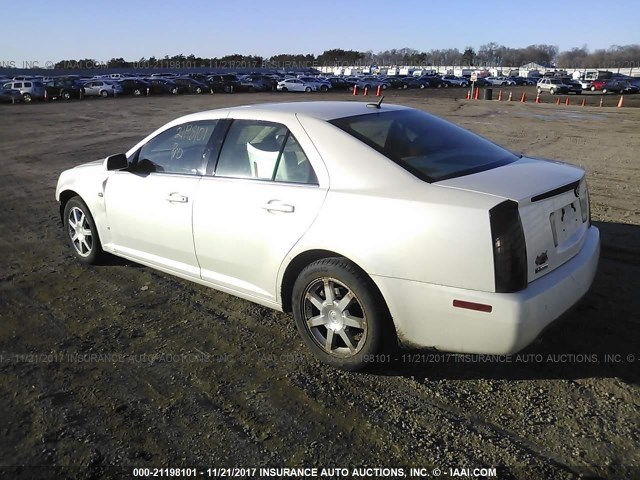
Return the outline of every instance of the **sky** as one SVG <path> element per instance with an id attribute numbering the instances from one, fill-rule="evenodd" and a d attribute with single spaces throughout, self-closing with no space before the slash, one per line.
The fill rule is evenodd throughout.
<path id="1" fill-rule="evenodd" d="M 534 44 L 557 45 L 561 51 L 585 45 L 591 50 L 640 43 L 640 10 L 637 0 L 617 0 L 613 9 L 601 1 L 587 0 L 572 2 L 532 0 L 525 3 L 499 0 L 484 2 L 462 0 L 434 2 L 427 0 L 368 0 L 310 1 L 196 0 L 161 2 L 134 0 L 26 0 L 17 8 L 5 8 L 0 33 L 0 67 L 12 61 L 18 69 L 25 62 L 36 62 L 41 67 L 66 59 L 92 58 L 100 62 L 120 57 L 132 62 L 143 57 L 183 54 L 211 58 L 236 53 L 267 57 L 281 53 L 311 53 L 317 55 L 328 49 L 337 48 L 377 52 L 394 48 L 410 47 L 424 52 L 432 49 L 478 47 L 489 42 L 516 48 Z"/>

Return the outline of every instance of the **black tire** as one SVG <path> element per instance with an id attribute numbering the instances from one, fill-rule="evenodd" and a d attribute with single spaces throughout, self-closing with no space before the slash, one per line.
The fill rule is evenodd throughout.
<path id="1" fill-rule="evenodd" d="M 65 100 L 69 100 L 71 99 L 71 95 L 70 92 L 66 91 L 63 91 L 61 94 L 61 98 Z"/>
<path id="2" fill-rule="evenodd" d="M 281 91 L 286 92 L 288 91 L 288 88 L 286 87 L 282 87 Z"/>
<path id="3" fill-rule="evenodd" d="M 442 88 L 443 84 L 442 83 L 438 83 L 437 86 L 437 88 Z"/>
<path id="4" fill-rule="evenodd" d="M 327 92 L 328 91 L 328 87 L 325 85 L 321 85 L 320 89 L 322 93 L 323 92 Z"/>
<path id="5" fill-rule="evenodd" d="M 231 86 L 229 85 L 224 85 L 223 90 L 224 88 L 224 93 L 231 93 Z"/>
<path id="6" fill-rule="evenodd" d="M 28 103 L 32 101 L 32 98 L 30 94 L 28 93 L 24 93 L 23 96 L 23 101 L 26 103 Z"/>
<path id="7" fill-rule="evenodd" d="M 107 90 L 103 90 L 100 92 L 100 96 L 104 98 L 107 98 L 108 96 L 108 92 Z"/>
<path id="8" fill-rule="evenodd" d="M 426 88 L 426 84 L 422 83 L 421 83 L 419 88 L 422 89 Z"/>
<path id="9" fill-rule="evenodd" d="M 605 88 L 602 89 L 602 94 L 605 94 L 609 91 Z"/>
<path id="10" fill-rule="evenodd" d="M 469 85 L 465 82 L 462 82 L 461 84 L 461 88 L 465 88 Z"/>
<path id="11" fill-rule="evenodd" d="M 178 89 L 176 87 L 172 87 L 170 92 L 174 95 L 178 94 Z"/>
<path id="12" fill-rule="evenodd" d="M 596 88 L 593 86 L 591 86 L 591 90 L 592 92 L 596 91 Z"/>
<path id="13" fill-rule="evenodd" d="M 136 88 L 133 92 L 133 96 L 139 96 L 143 93 L 142 92 L 141 90 Z"/>
<path id="14" fill-rule="evenodd" d="M 311 87 L 307 86 L 306 88 L 305 86 L 305 91 L 306 93 L 310 93 L 312 91 Z"/>
<path id="15" fill-rule="evenodd" d="M 391 325 L 390 315 L 371 279 L 351 262 L 341 257 L 321 259 L 310 264 L 299 275 L 295 283 L 292 294 L 293 312 L 297 328 L 306 345 L 323 362 L 338 368 L 352 371 L 361 369 L 370 364 L 373 357 L 379 351 Z M 311 325 L 313 319 L 315 324 Z"/>
<path id="16" fill-rule="evenodd" d="M 549 92 L 551 95 L 555 95 L 556 91 L 554 88 L 551 88 L 549 91 Z"/>
<path id="17" fill-rule="evenodd" d="M 87 264 L 96 264 L 100 262 L 104 256 L 98 232 L 93 218 L 87 206 L 79 196 L 75 196 L 66 203 L 63 215 L 63 221 L 65 234 L 68 242 L 71 247 L 75 257 L 82 263 Z M 87 230 L 90 234 L 86 234 Z"/>
<path id="18" fill-rule="evenodd" d="M 202 89 L 201 87 L 197 87 L 195 91 L 197 93 L 195 94 L 200 94 L 202 93 Z"/>
<path id="19" fill-rule="evenodd" d="M 388 87 L 388 85 L 386 84 L 382 84 L 381 87 L 382 90 L 386 90 Z"/>

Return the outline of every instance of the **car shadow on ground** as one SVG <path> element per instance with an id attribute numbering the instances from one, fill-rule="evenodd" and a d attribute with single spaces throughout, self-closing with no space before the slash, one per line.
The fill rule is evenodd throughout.
<path id="1" fill-rule="evenodd" d="M 431 351 L 402 350 L 392 353 L 390 362 L 376 365 L 370 372 L 381 375 L 396 375 L 433 380 L 444 379 L 541 379 L 620 378 L 635 385 L 640 384 L 640 256 L 640 226 L 616 223 L 594 222 L 601 232 L 601 257 L 597 275 L 590 291 L 575 308 L 566 314 L 534 343 L 518 354 L 506 356 L 458 355 Z"/>

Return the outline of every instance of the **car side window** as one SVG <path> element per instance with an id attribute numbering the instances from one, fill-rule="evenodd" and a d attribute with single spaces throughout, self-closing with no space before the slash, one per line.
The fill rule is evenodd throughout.
<path id="1" fill-rule="evenodd" d="M 231 125 L 219 157 L 215 175 L 225 177 L 248 178 L 290 183 L 311 184 L 318 184 L 317 178 L 307 157 L 296 138 L 288 130 L 284 125 L 268 122 L 244 120 L 236 120 Z"/>
<path id="2" fill-rule="evenodd" d="M 153 172 L 162 173 L 204 175 L 207 159 L 207 146 L 218 120 L 208 120 L 210 121 L 190 122 L 175 126 L 161 133 L 147 142 L 139 151 L 134 167 L 136 171 L 149 173 Z"/>
<path id="3" fill-rule="evenodd" d="M 216 176 L 270 180 L 272 179 L 287 131 L 284 125 L 270 122 L 246 120 L 236 120 L 232 124 L 228 132 L 221 151 L 216 169 Z"/>
<path id="4" fill-rule="evenodd" d="M 317 177 L 306 155 L 293 135 L 289 133 L 276 169 L 275 181 L 280 182 L 308 184 L 318 185 Z"/>

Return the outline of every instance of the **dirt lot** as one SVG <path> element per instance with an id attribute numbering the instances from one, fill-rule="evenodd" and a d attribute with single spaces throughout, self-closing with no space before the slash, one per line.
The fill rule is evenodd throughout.
<path id="1" fill-rule="evenodd" d="M 295 330 L 292 317 L 120 260 L 100 267 L 83 267 L 73 259 L 62 234 L 53 190 L 60 170 L 125 150 L 148 132 L 182 114 L 229 105 L 270 101 L 345 98 L 362 101 L 362 96 L 288 94 L 218 95 L 85 101 L 62 104 L 9 105 L 0 107 L 0 406 L 0 478 L 53 478 L 55 466 L 72 467 L 57 473 L 59 478 L 130 478 L 133 466 L 163 467 L 207 467 L 408 467 L 440 468 L 444 478 L 453 476 L 449 468 L 499 467 L 499 479 L 640 478 L 640 161 L 640 110 L 456 100 L 430 92 L 389 92 L 387 100 L 431 111 L 525 154 L 567 161 L 587 168 L 594 219 L 602 234 L 602 260 L 593 289 L 578 308 L 540 342 L 506 361 L 433 355 L 429 352 L 400 352 L 392 362 L 359 374 L 344 373 L 319 364 L 308 354 Z"/>

